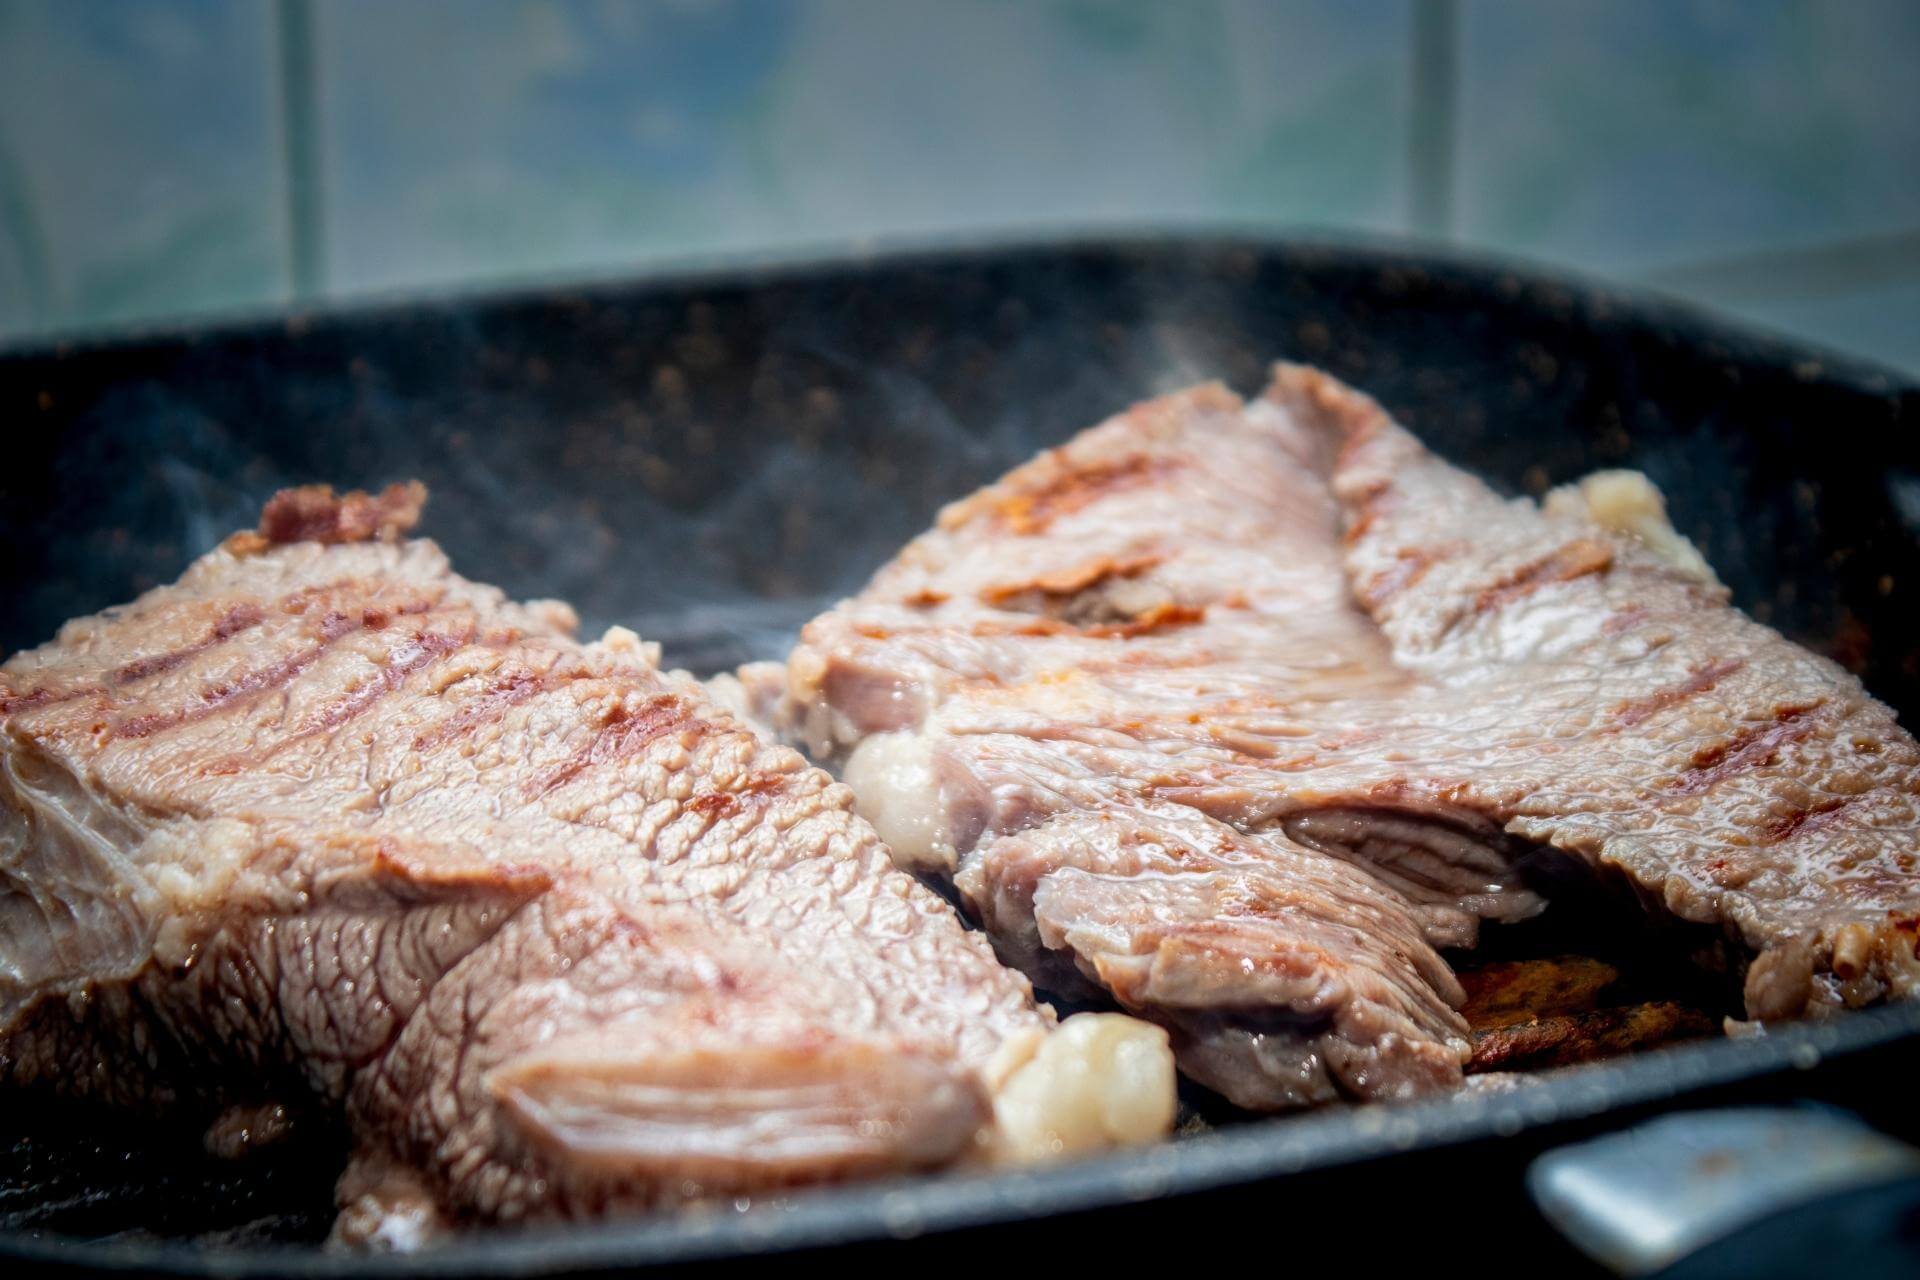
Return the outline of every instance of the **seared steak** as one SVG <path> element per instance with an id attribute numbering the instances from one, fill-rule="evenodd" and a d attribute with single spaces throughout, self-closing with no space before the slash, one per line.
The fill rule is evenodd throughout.
<path id="1" fill-rule="evenodd" d="M 1427 452 L 1364 397 L 1310 370 L 1283 366 L 1266 396 L 1251 404 L 1208 386 L 1139 406 L 950 507 L 858 596 L 808 625 L 790 662 L 781 723 L 822 758 L 839 759 L 861 805 L 908 866 L 951 878 L 1005 955 L 1047 984 L 1078 977 L 1170 1027 L 1187 1070 L 1245 1105 L 1287 1106 L 1336 1096 L 1402 1096 L 1457 1082 L 1466 1047 L 1457 986 L 1427 946 L 1472 946 L 1482 921 L 1511 921 L 1542 909 L 1536 866 L 1617 873 L 1675 917 L 1722 926 L 1749 958 L 1748 1013 L 1766 1019 L 1908 994 L 1914 984 L 1916 746 L 1848 674 L 1738 614 L 1696 556 L 1620 478 L 1538 504 L 1504 499 Z"/>
<path id="2" fill-rule="evenodd" d="M 437 1221 L 571 1216 L 1145 1136 L 1170 1122 L 1172 1073 L 1158 1029 L 1102 1021 L 1050 1038 L 1051 1016 L 934 895 L 897 870 L 841 785 L 741 725 L 626 631 L 578 644 L 564 605 L 514 603 L 453 573 L 434 543 L 400 540 L 421 502 L 417 485 L 373 497 L 304 489 L 276 497 L 261 523 L 130 605 L 67 624 L 55 641 L 0 666 L 0 1079 L 133 1105 L 251 1106 L 303 1102 L 343 1108 L 358 1149 L 341 1185 L 340 1237 L 405 1244 Z M 996 1122 L 995 1093 L 1010 1090 L 1018 1103 Z"/>

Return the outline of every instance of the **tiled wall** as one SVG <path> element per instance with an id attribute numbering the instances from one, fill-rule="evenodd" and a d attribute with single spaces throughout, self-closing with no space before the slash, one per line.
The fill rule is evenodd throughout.
<path id="1" fill-rule="evenodd" d="M 1305 225 L 1443 236 L 1643 282 L 1920 372 L 1920 5 L 1911 0 L 1297 0 L 278 0 L 0 0 L 0 338 L 441 286 L 627 271 L 661 259 L 895 235 L 1110 223 Z"/>

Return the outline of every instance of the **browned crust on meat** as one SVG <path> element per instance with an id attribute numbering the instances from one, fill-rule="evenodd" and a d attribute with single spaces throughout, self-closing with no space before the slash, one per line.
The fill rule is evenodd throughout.
<path id="1" fill-rule="evenodd" d="M 1704 1012 L 1674 1002 L 1661 1001 L 1566 1016 L 1549 1017 L 1475 1034 L 1473 1054 L 1467 1069 L 1471 1073 L 1566 1066 L 1616 1056 L 1680 1040 L 1711 1036 L 1719 1030 L 1715 1020 Z"/>
<path id="2" fill-rule="evenodd" d="M 396 541 L 416 526 L 427 497 L 426 487 L 417 480 L 391 484 L 376 495 L 358 489 L 337 495 L 330 485 L 310 485 L 280 490 L 265 504 L 256 533 L 241 533 L 228 540 L 227 549 L 236 554 L 252 554 L 273 545 L 305 541 L 334 544 L 379 540 Z"/>
<path id="3" fill-rule="evenodd" d="M 1143 554 L 1120 559 L 1107 556 L 1096 557 L 1080 564 L 1026 581 L 1007 582 L 990 585 L 981 590 L 982 598 L 991 603 L 1000 603 L 1030 592 L 1052 597 L 1073 596 L 1106 582 L 1136 578 L 1162 563 L 1166 557 L 1156 554 Z"/>
<path id="4" fill-rule="evenodd" d="M 247 769 L 297 743 L 333 731 L 372 709 L 381 699 L 399 690 L 410 675 L 463 649 L 475 639 L 476 627 L 470 618 L 455 631 L 424 631 L 402 643 L 390 656 L 378 675 L 341 697 L 329 702 L 266 752 L 245 756 L 229 756 L 208 766 L 209 773 L 235 773 Z"/>
<path id="5" fill-rule="evenodd" d="M 341 638 L 369 627 L 370 617 L 377 614 L 381 627 L 395 614 L 427 613 L 437 601 L 433 599 L 419 599 L 389 610 L 365 611 L 357 618 L 333 609 L 321 618 L 316 643 L 273 663 L 202 691 L 197 701 L 165 712 L 148 713 L 117 722 L 108 729 L 110 737 L 138 739 L 202 720 L 228 706 L 276 688 L 285 686 L 316 662 Z"/>
<path id="6" fill-rule="evenodd" d="M 1615 553 L 1604 543 L 1590 538 L 1578 538 L 1563 545 L 1547 555 L 1526 563 L 1497 582 L 1481 590 L 1476 597 L 1474 607 L 1477 612 L 1487 612 L 1507 605 L 1545 587 L 1604 572 L 1611 567 Z"/>
<path id="7" fill-rule="evenodd" d="M 1174 630 L 1199 624 L 1205 620 L 1208 611 L 1203 607 L 1164 603 L 1155 605 L 1126 621 L 1080 625 L 1047 616 L 1036 616 L 1029 621 L 1013 623 L 991 618 L 973 623 L 967 630 L 976 637 L 1076 635 L 1099 639 L 1126 639 Z M 885 641 L 894 634 L 885 628 L 867 624 L 856 624 L 855 631 L 864 638 Z"/>
<path id="8" fill-rule="evenodd" d="M 1394 596 L 1416 584 L 1450 552 L 1444 549 L 1427 549 L 1413 548 L 1399 551 L 1393 566 L 1373 576 L 1356 594 L 1361 604 L 1370 609 L 1378 609 Z"/>
<path id="9" fill-rule="evenodd" d="M 715 822 L 733 816 L 750 807 L 764 804 L 777 794 L 786 781 L 781 775 L 761 773 L 752 775 L 730 790 L 700 792 L 689 800 L 687 808 Z"/>
<path id="10" fill-rule="evenodd" d="M 1771 764 L 1782 748 L 1809 735 L 1815 729 L 1809 718 L 1822 704 L 1778 709 L 1773 723 L 1749 725 L 1724 742 L 1696 753 L 1689 767 L 1669 785 L 1680 794 L 1698 794 L 1743 771 Z"/>
<path id="11" fill-rule="evenodd" d="M 1797 837 L 1814 834 L 1840 821 L 1843 811 L 1860 797 L 1852 796 L 1831 798 L 1803 808 L 1798 808 L 1769 822 L 1764 829 L 1766 839 L 1771 843 L 1781 843 Z"/>
<path id="12" fill-rule="evenodd" d="M 1712 690 L 1722 680 L 1742 669 L 1745 661 L 1733 659 L 1712 663 L 1700 669 L 1678 686 L 1658 691 L 1645 697 L 1624 701 L 1614 709 L 1614 719 L 1619 727 L 1635 726 L 1661 711 L 1678 704 L 1699 693 Z"/>
<path id="13" fill-rule="evenodd" d="M 1567 955 L 1534 959 L 1496 962 L 1457 975 L 1468 997 L 1460 1012 L 1476 1033 L 1533 1022 L 1547 1017 L 1564 1017 L 1592 1012 L 1621 975 L 1617 968 L 1593 957 Z"/>
<path id="14" fill-rule="evenodd" d="M 1028 482 L 993 495 L 987 510 L 1011 533 L 1027 537 L 1043 533 L 1056 521 L 1112 494 L 1155 484 L 1181 465 L 1178 460 L 1155 454 L 1141 454 L 1075 466 L 1057 451 L 1042 457 L 1053 466 L 1036 470 L 1025 478 Z"/>
<path id="15" fill-rule="evenodd" d="M 1204 608 L 1174 604 L 1160 604 L 1124 623 L 1099 624 L 1078 629 L 1085 635 L 1102 638 L 1130 638 L 1195 625 L 1204 621 L 1207 612 Z"/>
<path id="16" fill-rule="evenodd" d="M 517 666 L 501 673 L 465 707 L 414 737 L 412 745 L 415 751 L 428 750 L 472 733 L 482 726 L 500 719 L 513 707 L 531 699 L 565 679 L 566 675 L 556 671 L 543 673 Z"/>
<path id="17" fill-rule="evenodd" d="M 204 640 L 192 645 L 130 661 L 114 671 L 108 679 L 114 684 L 127 684 L 172 670 L 211 648 L 260 624 L 265 618 L 265 612 L 251 602 L 233 606 L 215 625 Z"/>
<path id="18" fill-rule="evenodd" d="M 690 707 L 678 696 L 663 693 L 648 699 L 635 709 L 619 703 L 608 709 L 592 739 L 568 760 L 526 787 L 528 794 L 535 797 L 565 785 L 593 767 L 630 758 L 639 754 L 654 740 L 676 730 L 696 728 L 703 723 L 693 718 Z"/>

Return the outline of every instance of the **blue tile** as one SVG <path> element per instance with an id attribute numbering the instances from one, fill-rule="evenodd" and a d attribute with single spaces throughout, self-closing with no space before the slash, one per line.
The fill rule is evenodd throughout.
<path id="1" fill-rule="evenodd" d="M 350 0 L 317 7 L 331 284 L 346 292 L 490 276 L 586 272 L 678 255 L 886 235 L 1105 222 L 1244 220 L 1398 228 L 1405 221 L 1409 0 L 1274 4 L 1258 0 L 1104 3 L 1087 0 L 850 0 L 829 4 L 734 0 L 638 5 L 431 0 L 402 5 Z"/>
<path id="2" fill-rule="evenodd" d="M 0 297 L 0 332 L 10 333 L 222 310 L 271 302 L 284 293 L 279 153 L 270 8 L 243 0 L 163 4 L 115 0 L 0 0 Z"/>
<path id="3" fill-rule="evenodd" d="M 1612 271 L 1631 271 L 1693 259 L 1920 226 L 1920 95 L 1913 90 L 1920 57 L 1920 6 L 1906 0 L 1755 4 L 1734 0 L 1613 0 L 1609 3 L 1541 4 L 1527 0 L 1470 0 L 1463 6 L 1458 227 L 1466 239 Z"/>

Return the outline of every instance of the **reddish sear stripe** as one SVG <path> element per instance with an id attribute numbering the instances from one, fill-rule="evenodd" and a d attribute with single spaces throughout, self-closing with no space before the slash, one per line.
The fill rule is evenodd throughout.
<path id="1" fill-rule="evenodd" d="M 470 623 L 460 634 L 431 632 L 421 633 L 400 646 L 392 653 L 380 676 L 327 706 L 294 736 L 303 736 L 335 728 L 362 714 L 380 699 L 400 686 L 408 676 L 437 660 L 462 648 L 470 641 L 473 631 Z"/>
<path id="2" fill-rule="evenodd" d="M 1613 556 L 1611 548 L 1593 539 L 1580 538 L 1561 546 L 1548 555 L 1525 564 L 1502 580 L 1482 590 L 1475 599 L 1475 610 L 1483 613 L 1507 605 L 1544 587 L 1604 572 L 1611 567 Z"/>
<path id="3" fill-rule="evenodd" d="M 283 739 L 262 750 L 245 755 L 229 756 L 208 767 L 209 774 L 241 773 L 301 741 L 333 730 L 368 711 L 382 698 L 399 688 L 410 675 L 467 645 L 474 631 L 470 623 L 461 634 L 425 633 L 413 637 L 395 649 L 378 676 L 331 703 Z"/>
<path id="4" fill-rule="evenodd" d="M 1743 660 L 1733 659 L 1713 663 L 1698 670 L 1680 685 L 1621 703 L 1613 712 L 1617 727 L 1632 727 L 1665 709 L 1678 704 L 1699 693 L 1711 690 L 1723 679 L 1739 671 L 1744 665 Z"/>
<path id="5" fill-rule="evenodd" d="M 440 723 L 416 736 L 412 744 L 415 750 L 428 750 L 469 734 L 482 725 L 502 718 L 510 708 L 530 700 L 548 687 L 550 679 L 559 678 L 559 672 L 543 675 L 522 667 L 507 673 L 471 699 L 466 705 Z"/>
<path id="6" fill-rule="evenodd" d="M 526 789 L 530 797 L 536 797 L 572 781 L 590 768 L 627 759 L 640 754 L 650 743 L 678 727 L 691 727 L 699 723 L 691 718 L 688 707 L 674 695 L 658 695 L 631 712 L 621 705 L 612 709 L 591 741 L 566 762 L 528 785 Z"/>
<path id="7" fill-rule="evenodd" d="M 202 720 L 231 705 L 270 689 L 286 685 L 319 660 L 339 639 L 365 627 L 364 617 L 356 618 L 336 610 L 327 612 L 319 627 L 320 642 L 274 663 L 201 692 L 199 703 L 168 711 L 136 716 L 117 724 L 112 731 L 113 737 L 138 739 Z M 393 610 L 395 614 L 420 613 L 432 609 L 433 601 L 414 601 Z"/>
<path id="8" fill-rule="evenodd" d="M 52 691 L 44 687 L 37 687 L 29 692 L 11 695 L 0 699 L 0 714 L 9 715 L 34 709 L 68 697 L 77 696 L 77 692 L 64 695 L 57 695 Z"/>
<path id="9" fill-rule="evenodd" d="M 1764 831 L 1768 843 L 1780 843 L 1796 837 L 1815 833 L 1831 826 L 1840 819 L 1843 812 L 1857 797 L 1848 796 L 1829 799 L 1804 809 L 1797 809 L 1766 824 Z"/>
<path id="10" fill-rule="evenodd" d="M 109 678 L 111 684 L 125 684 L 173 670 L 198 655 L 258 625 L 264 620 L 265 614 L 258 606 L 249 603 L 234 606 L 219 620 L 204 640 L 169 652 L 133 660 L 116 669 Z"/>
<path id="11" fill-rule="evenodd" d="M 1003 496 L 993 509 L 1010 531 L 1023 536 L 1043 533 L 1055 520 L 1077 511 L 1106 496 L 1147 485 L 1181 466 L 1178 460 L 1142 454 L 1111 461 L 1102 461 L 1078 468 L 1060 470 L 1033 486 Z"/>
<path id="12" fill-rule="evenodd" d="M 1645 607 L 1637 603 L 1628 605 L 1607 618 L 1601 628 L 1602 634 L 1609 636 L 1617 636 L 1632 631 L 1646 621 L 1650 615 Z"/>
<path id="13" fill-rule="evenodd" d="M 1445 555 L 1436 551 L 1409 549 L 1400 551 L 1394 565 L 1373 576 L 1358 593 L 1362 604 L 1371 609 L 1378 609 L 1394 596 L 1417 584 Z"/>
<path id="14" fill-rule="evenodd" d="M 1808 736 L 1815 728 L 1809 716 L 1820 704 L 1781 709 L 1772 725 L 1748 725 L 1727 741 L 1696 754 L 1692 766 L 1673 781 L 1672 789 L 1682 794 L 1696 794 L 1707 790 L 1735 774 L 1772 762 L 1781 748 Z"/>

